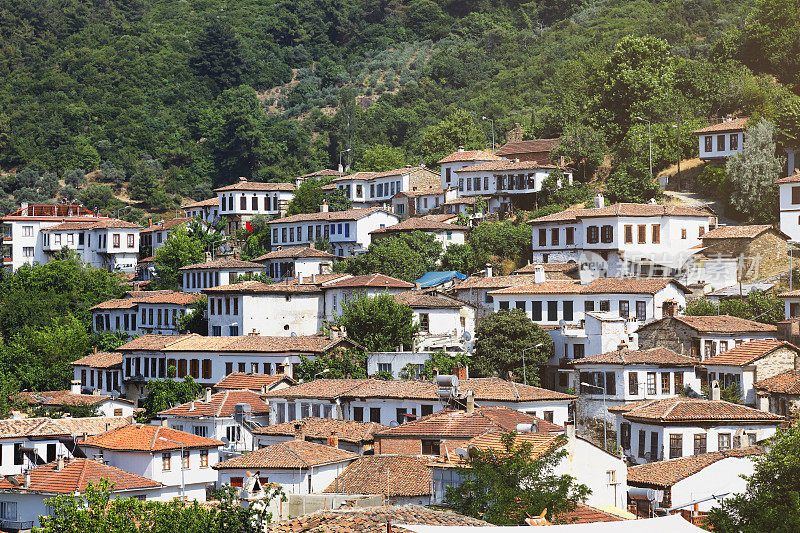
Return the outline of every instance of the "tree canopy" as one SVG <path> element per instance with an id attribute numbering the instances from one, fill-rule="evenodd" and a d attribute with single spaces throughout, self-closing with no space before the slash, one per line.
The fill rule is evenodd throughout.
<path id="1" fill-rule="evenodd" d="M 412 309 L 407 305 L 399 303 L 391 294 L 383 294 L 376 296 L 368 296 L 364 294 L 357 294 L 344 304 L 342 312 L 336 319 L 334 323 L 345 328 L 348 337 L 362 346 L 369 352 L 380 351 L 392 351 L 402 344 L 410 349 L 413 345 L 414 337 L 418 330 L 419 324 L 414 323 Z"/>
<path id="2" fill-rule="evenodd" d="M 334 265 L 334 271 L 339 272 L 345 272 L 355 275 L 363 275 L 376 272 L 407 281 L 412 282 L 419 278 L 428 271 L 437 270 L 437 264 L 442 252 L 442 245 L 433 235 L 419 231 L 414 231 L 382 238 L 372 242 L 365 253 L 349 258 Z"/>

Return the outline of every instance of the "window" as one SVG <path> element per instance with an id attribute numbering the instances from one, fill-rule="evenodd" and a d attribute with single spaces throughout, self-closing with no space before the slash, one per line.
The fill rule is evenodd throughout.
<path id="1" fill-rule="evenodd" d="M 730 450 L 731 446 L 731 433 L 720 433 L 718 436 L 718 451 Z"/>
<path id="2" fill-rule="evenodd" d="M 792 189 L 792 196 L 791 203 L 794 204 L 800 204 L 800 186 L 793 186 Z"/>
<path id="3" fill-rule="evenodd" d="M 33 235 L 33 226 L 23 226 L 23 232 L 22 236 L 25 237 L 32 237 Z"/>
<path id="4" fill-rule="evenodd" d="M 637 230 L 638 244 L 642 244 L 646 243 L 646 225 L 639 225 L 637 226 Z"/>
<path id="5" fill-rule="evenodd" d="M 120 246 L 120 234 L 116 233 L 115 232 L 112 236 L 112 244 L 114 248 L 119 248 Z"/>
<path id="6" fill-rule="evenodd" d="M 420 313 L 420 331 L 423 332 L 428 332 L 429 330 L 429 314 L 427 313 Z"/>
<path id="7" fill-rule="evenodd" d="M 704 454 L 707 450 L 707 437 L 705 433 L 694 434 L 694 455 Z"/>
<path id="8" fill-rule="evenodd" d="M 26 257 L 33 257 L 34 255 L 34 247 L 23 247 L 23 256 Z"/>
<path id="9" fill-rule="evenodd" d="M 573 346 L 573 358 L 575 359 L 579 359 L 584 357 L 585 355 L 585 348 L 583 344 L 576 344 L 574 345 Z"/>
<path id="10" fill-rule="evenodd" d="M 440 453 L 440 440 L 421 440 L 422 450 L 422 455 L 434 455 L 438 456 Z"/>
<path id="11" fill-rule="evenodd" d="M 3 519 L 12 521 L 16 521 L 18 517 L 17 510 L 17 502 L 7 501 L 0 501 L 0 519 Z"/>
<path id="12" fill-rule="evenodd" d="M 182 461 L 182 469 L 189 469 L 190 465 L 190 450 L 184 450 L 182 456 L 183 454 Z"/>
<path id="13" fill-rule="evenodd" d="M 599 303 L 599 311 L 603 312 L 607 312 L 610 311 L 610 300 L 600 300 Z"/>
<path id="14" fill-rule="evenodd" d="M 633 242 L 633 226 L 631 225 L 625 225 L 624 228 L 624 240 L 625 244 L 632 244 Z"/>
<path id="15" fill-rule="evenodd" d="M 682 457 L 682 434 L 670 434 L 669 443 L 670 441 L 669 450 L 669 455 L 670 459 L 673 459 Z"/>
<path id="16" fill-rule="evenodd" d="M 208 450 L 201 450 L 200 453 L 200 467 L 208 467 Z"/>
<path id="17" fill-rule="evenodd" d="M 377 367 L 379 373 L 385 372 L 392 373 L 392 367 L 391 363 L 378 363 Z"/>
<path id="18" fill-rule="evenodd" d="M 533 321 L 542 321 L 542 301 L 531 301 L 532 308 L 531 315 Z"/>
<path id="19" fill-rule="evenodd" d="M 559 228 L 552 228 L 551 231 L 551 245 L 555 246 L 559 244 L 559 234 L 560 236 Z"/>
<path id="20" fill-rule="evenodd" d="M 616 385 L 615 380 L 616 376 L 615 372 L 605 372 L 605 391 L 606 395 L 611 396 L 616 396 Z"/>
<path id="21" fill-rule="evenodd" d="M 601 242 L 605 243 L 609 243 L 613 242 L 613 227 L 610 225 L 604 225 L 601 229 Z"/>
<path id="22" fill-rule="evenodd" d="M 719 349 L 718 353 L 722 353 L 728 350 L 728 341 L 726 341 L 720 340 L 718 345 Z"/>
<path id="23" fill-rule="evenodd" d="M 642 322 L 646 320 L 646 302 L 642 301 L 636 301 L 636 316 L 637 320 Z"/>
<path id="24" fill-rule="evenodd" d="M 651 460 L 660 460 L 660 455 L 658 450 L 659 448 L 659 441 L 657 432 L 651 432 L 650 451 L 650 456 Z"/>
<path id="25" fill-rule="evenodd" d="M 630 316 L 630 302 L 626 300 L 620 300 L 619 303 L 619 313 L 620 317 L 627 318 Z"/>
<path id="26" fill-rule="evenodd" d="M 683 372 L 678 371 L 673 374 L 674 378 L 674 390 L 675 394 L 679 394 L 684 388 Z"/>
<path id="27" fill-rule="evenodd" d="M 712 152 L 713 150 L 713 145 L 712 136 L 704 136 L 704 151 L 707 152 Z"/>
<path id="28" fill-rule="evenodd" d="M 546 246 L 546 237 L 547 233 L 546 229 L 539 229 L 539 233 L 538 237 L 539 246 Z"/>
<path id="29" fill-rule="evenodd" d="M 654 224 L 652 227 L 652 243 L 655 244 L 660 244 L 660 224 Z"/>
<path id="30" fill-rule="evenodd" d="M 739 144 L 739 140 L 738 135 L 739 134 L 735 133 L 734 134 L 730 134 L 729 139 L 729 148 L 731 151 L 738 150 Z"/>
<path id="31" fill-rule="evenodd" d="M 638 395 L 639 388 L 638 381 L 638 372 L 632 371 L 628 373 L 628 377 L 629 395 Z"/>
<path id="32" fill-rule="evenodd" d="M 717 138 L 717 151 L 725 151 L 726 142 L 725 141 L 725 135 L 718 135 Z"/>
<path id="33" fill-rule="evenodd" d="M 354 407 L 353 410 L 353 420 L 359 422 L 363 422 L 364 414 L 364 408 L 362 407 Z"/>
<path id="34" fill-rule="evenodd" d="M 212 326 L 212 336 L 221 336 L 221 326 L 215 326 Z"/>
<path id="35" fill-rule="evenodd" d="M 595 307 L 595 305 L 594 301 L 587 300 L 585 301 L 584 302 L 584 311 L 586 312 L 590 312 L 594 311 Z"/>
<path id="36" fill-rule="evenodd" d="M 427 416 L 432 414 L 433 412 L 433 405 L 429 404 L 425 404 L 421 405 L 421 416 Z"/>
<path id="37" fill-rule="evenodd" d="M 562 311 L 563 319 L 568 322 L 573 320 L 573 301 L 564 301 L 562 305 L 563 307 Z"/>
<path id="38" fill-rule="evenodd" d="M 381 422 L 380 411 L 382 410 L 379 408 L 370 408 L 370 422 L 379 423 Z"/>
<path id="39" fill-rule="evenodd" d="M 207 434 L 208 430 L 206 426 L 193 426 L 192 430 L 193 434 L 199 436 L 203 437 L 207 437 Z"/>
<path id="40" fill-rule="evenodd" d="M 202 375 L 203 379 L 211 379 L 212 375 L 211 368 L 211 360 L 209 359 L 203 359 L 202 364 Z"/>
<path id="41" fill-rule="evenodd" d="M 645 430 L 639 430 L 638 435 L 638 457 L 645 457 L 646 434 Z"/>
<path id="42" fill-rule="evenodd" d="M 547 303 L 548 321 L 553 322 L 557 321 L 558 319 L 557 315 L 558 311 L 558 301 L 548 301 Z"/>
<path id="43" fill-rule="evenodd" d="M 499 303 L 499 309 L 504 310 L 502 309 L 508 310 L 509 308 L 509 302 L 507 301 L 502 301 L 500 302 Z"/>
<path id="44" fill-rule="evenodd" d="M 166 452 L 162 453 L 162 469 L 163 471 L 167 471 L 171 470 L 171 453 L 169 452 Z"/>
<path id="45" fill-rule="evenodd" d="M 681 231 L 681 239 L 683 240 L 687 239 L 687 230 L 686 228 L 682 228 Z"/>
<path id="46" fill-rule="evenodd" d="M 670 372 L 661 372 L 661 395 L 667 395 L 671 394 L 670 385 L 671 387 Z"/>
<path id="47" fill-rule="evenodd" d="M 656 387 L 656 372 L 647 372 L 647 395 L 653 395 L 657 394 Z"/>
<path id="48" fill-rule="evenodd" d="M 238 488 L 242 488 L 243 486 L 243 477 L 237 477 L 231 477 L 230 480 L 230 486 L 233 487 Z"/>
<path id="49" fill-rule="evenodd" d="M 596 226 L 588 226 L 587 229 L 587 242 L 590 244 L 594 244 L 598 243 L 599 237 L 599 228 Z"/>
<path id="50" fill-rule="evenodd" d="M 622 422 L 620 427 L 621 433 L 621 444 L 623 449 L 630 449 L 631 441 L 631 426 L 629 422 Z"/>
<path id="51" fill-rule="evenodd" d="M 700 225 L 698 229 L 698 236 L 701 237 L 705 234 L 705 226 Z"/>

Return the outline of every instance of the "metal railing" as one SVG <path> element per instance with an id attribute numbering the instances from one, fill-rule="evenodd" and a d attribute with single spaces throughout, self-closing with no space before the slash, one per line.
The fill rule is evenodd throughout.
<path id="1" fill-rule="evenodd" d="M 34 521 L 22 521 L 12 520 L 0 519 L 0 528 L 7 530 L 27 530 L 32 529 L 34 525 Z"/>

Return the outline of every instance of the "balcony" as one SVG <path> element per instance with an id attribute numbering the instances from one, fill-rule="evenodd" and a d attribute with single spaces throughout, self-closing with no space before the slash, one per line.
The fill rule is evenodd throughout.
<path id="1" fill-rule="evenodd" d="M 24 521 L 12 520 L 0 519 L 0 529 L 11 531 L 15 531 L 28 530 L 32 529 L 34 525 L 34 521 Z"/>

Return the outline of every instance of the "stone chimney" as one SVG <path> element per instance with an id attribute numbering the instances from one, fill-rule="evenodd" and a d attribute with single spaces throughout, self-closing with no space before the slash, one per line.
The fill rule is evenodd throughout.
<path id="1" fill-rule="evenodd" d="M 493 268 L 491 263 L 486 263 L 485 268 L 485 278 L 489 278 L 493 276 Z"/>
<path id="2" fill-rule="evenodd" d="M 579 281 L 581 285 L 588 285 L 595 277 L 593 272 L 589 269 L 588 265 L 583 265 L 579 270 Z"/>
<path id="3" fill-rule="evenodd" d="M 545 271 L 543 265 L 534 265 L 534 284 L 541 284 L 545 282 Z"/>
<path id="4" fill-rule="evenodd" d="M 60 455 L 60 456 L 57 457 L 55 470 L 57 471 L 61 471 L 64 469 L 65 463 L 64 457 Z"/>
<path id="5" fill-rule="evenodd" d="M 335 430 L 333 430 L 327 440 L 327 445 L 334 448 L 338 448 L 338 438 L 337 434 Z"/>
<path id="6" fill-rule="evenodd" d="M 325 213 L 329 212 L 329 207 L 326 200 L 323 200 L 322 204 L 320 206 L 320 211 L 321 213 Z"/>
<path id="7" fill-rule="evenodd" d="M 81 394 L 81 382 L 78 380 L 71 380 L 70 391 L 73 394 Z"/>
<path id="8" fill-rule="evenodd" d="M 469 390 L 466 393 L 466 413 L 473 413 L 475 409 L 475 404 L 474 395 L 473 391 Z"/>
<path id="9" fill-rule="evenodd" d="M 212 260 L 212 256 L 211 252 L 207 251 L 204 253 L 205 262 L 211 262 Z"/>
<path id="10" fill-rule="evenodd" d="M 305 440 L 305 435 L 302 422 L 296 422 L 294 426 L 295 431 L 295 435 L 294 436 L 295 440 L 301 440 L 299 441 Z"/>
<path id="11" fill-rule="evenodd" d="M 206 387 L 205 390 L 204 399 L 205 403 L 211 403 L 211 401 L 212 391 L 210 387 Z"/>
<path id="12" fill-rule="evenodd" d="M 30 471 L 26 470 L 24 474 L 24 487 L 28 488 L 30 486 L 31 480 Z"/>
<path id="13" fill-rule="evenodd" d="M 602 193 L 597 193 L 594 197 L 594 207 L 597 208 L 601 208 L 605 206 L 605 202 L 604 197 Z"/>
<path id="14" fill-rule="evenodd" d="M 710 399 L 713 401 L 719 401 L 721 398 L 721 394 L 719 382 L 717 380 L 713 380 L 710 386 Z"/>
<path id="15" fill-rule="evenodd" d="M 459 380 L 460 381 L 468 379 L 468 369 L 465 365 L 457 364 L 455 368 L 455 374 Z"/>
<path id="16" fill-rule="evenodd" d="M 663 317 L 674 317 L 677 311 L 678 301 L 670 299 L 663 302 L 662 307 L 662 311 Z"/>

